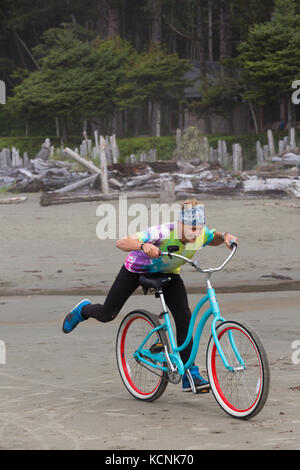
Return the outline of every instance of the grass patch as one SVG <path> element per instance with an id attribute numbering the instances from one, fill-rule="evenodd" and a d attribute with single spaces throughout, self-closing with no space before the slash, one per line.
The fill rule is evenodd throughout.
<path id="1" fill-rule="evenodd" d="M 0 188 L 0 194 L 6 193 L 12 191 L 10 190 L 14 187 L 15 183 L 8 186 L 9 187 Z"/>

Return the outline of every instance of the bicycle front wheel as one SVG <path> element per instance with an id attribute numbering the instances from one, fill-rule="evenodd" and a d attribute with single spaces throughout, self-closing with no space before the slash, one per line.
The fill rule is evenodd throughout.
<path id="1" fill-rule="evenodd" d="M 216 400 L 226 413 L 236 418 L 247 419 L 257 414 L 263 407 L 267 399 L 269 388 L 269 383 L 270 377 L 267 356 L 262 344 L 257 335 L 252 328 L 246 327 L 237 322 L 231 321 L 227 321 L 220 324 L 216 330 L 217 336 L 224 354 L 229 364 L 234 369 L 231 371 L 226 369 L 220 356 L 212 336 L 211 337 L 208 345 L 206 358 L 207 362 L 207 370 L 212 392 Z M 240 356 L 244 364 L 243 366 L 237 356 Z"/>
<path id="2" fill-rule="evenodd" d="M 148 334 L 155 328 L 160 325 L 158 318 L 154 315 L 144 310 L 138 310 L 130 313 L 124 318 L 119 328 L 117 336 L 116 349 L 117 362 L 119 371 L 124 384 L 128 391 L 137 399 L 145 401 L 152 401 L 160 397 L 165 390 L 168 384 L 167 373 L 155 367 L 155 362 L 152 367 L 144 364 L 135 358 L 134 354 Z M 160 330 L 153 333 L 149 338 L 142 349 L 149 349 L 154 344 L 158 342 L 167 345 L 167 339 L 164 331 Z"/>

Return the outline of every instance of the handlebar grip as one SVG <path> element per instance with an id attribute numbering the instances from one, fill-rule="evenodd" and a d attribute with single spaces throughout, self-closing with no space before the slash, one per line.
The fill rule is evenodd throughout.
<path id="1" fill-rule="evenodd" d="M 172 259 L 172 254 L 169 252 L 162 252 L 160 249 L 159 251 L 159 256 L 161 256 L 165 255 L 170 256 L 168 257 Z"/>

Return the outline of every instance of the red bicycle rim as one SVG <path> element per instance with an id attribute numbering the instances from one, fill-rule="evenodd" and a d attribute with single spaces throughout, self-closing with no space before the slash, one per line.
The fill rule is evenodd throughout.
<path id="1" fill-rule="evenodd" d="M 127 366 L 125 356 L 125 344 L 127 332 L 129 327 L 133 321 L 140 318 L 141 319 L 149 323 L 149 324 L 152 328 L 154 326 L 147 320 L 143 317 L 139 316 L 141 317 L 135 317 L 130 320 L 126 325 L 122 333 L 121 342 L 120 349 L 121 347 L 121 357 L 122 367 L 125 374 L 127 380 L 131 387 L 138 393 L 144 396 L 149 396 L 153 394 L 157 389 L 161 382 L 159 379 L 157 384 L 152 391 L 146 393 L 139 389 L 132 380 L 129 372 Z"/>
<path id="2" fill-rule="evenodd" d="M 240 413 L 244 413 L 250 410 L 254 407 L 259 399 L 261 393 L 262 385 L 262 372 L 261 361 L 256 347 L 254 343 L 250 337 L 243 331 L 237 327 L 228 327 L 220 332 L 218 336 L 219 341 L 226 331 L 231 330 L 237 330 L 244 334 L 248 339 L 251 343 L 256 353 L 258 361 L 260 365 L 260 386 L 258 392 L 254 401 L 251 406 L 245 409 L 240 409 L 236 407 L 227 399 L 222 390 L 220 386 L 217 374 L 216 367 L 216 357 L 217 349 L 215 343 L 212 351 L 212 370 L 213 380 L 216 387 L 218 393 L 223 402 L 232 410 Z"/>

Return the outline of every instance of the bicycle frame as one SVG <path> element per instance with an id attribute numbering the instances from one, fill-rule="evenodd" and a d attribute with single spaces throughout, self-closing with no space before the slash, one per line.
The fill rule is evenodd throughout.
<path id="1" fill-rule="evenodd" d="M 188 368 L 194 363 L 198 350 L 203 330 L 209 318 L 213 316 L 213 320 L 211 324 L 211 331 L 217 349 L 225 368 L 233 373 L 235 369 L 229 365 L 221 346 L 217 336 L 216 329 L 217 322 L 224 322 L 225 320 L 221 315 L 215 291 L 210 282 L 210 276 L 213 271 L 221 269 L 226 263 L 225 261 L 222 266 L 214 270 L 201 270 L 197 264 L 192 263 L 197 270 L 208 273 L 207 278 L 207 293 L 197 304 L 192 314 L 187 335 L 185 341 L 181 346 L 177 346 L 171 323 L 170 316 L 166 308 L 162 291 L 160 297 L 163 309 L 164 323 L 150 331 L 140 346 L 134 354 L 134 356 L 138 361 L 165 372 L 170 371 L 175 371 L 174 364 L 176 364 L 178 373 L 182 376 Z M 164 329 L 168 336 L 171 348 L 170 354 L 165 347 L 164 353 L 151 353 L 149 349 L 142 349 L 150 337 L 158 331 Z M 196 320 L 201 309 L 208 301 L 209 307 L 202 316 L 197 327 L 194 337 L 192 349 L 190 356 L 187 362 L 183 364 L 179 353 L 187 347 L 192 339 Z M 229 340 L 236 357 L 243 368 L 245 368 L 245 364 L 235 344 L 231 330 L 229 333 Z M 157 363 L 167 363 L 169 368 Z M 229 257 L 227 261 L 231 258 L 233 252 Z"/>

